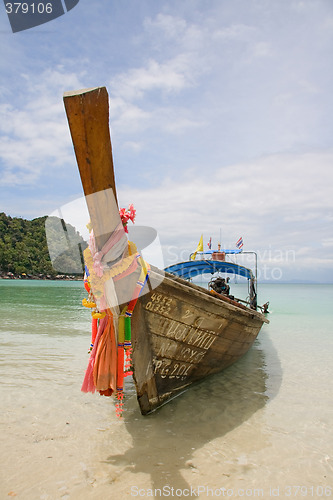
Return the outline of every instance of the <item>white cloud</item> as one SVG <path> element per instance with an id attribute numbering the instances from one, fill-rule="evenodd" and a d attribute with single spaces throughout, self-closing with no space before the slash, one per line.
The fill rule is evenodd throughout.
<path id="1" fill-rule="evenodd" d="M 322 242 L 322 246 L 325 247 L 333 247 L 333 237 L 326 237 L 328 238 L 323 238 Z"/>
<path id="2" fill-rule="evenodd" d="M 117 95 L 130 100 L 136 98 L 142 98 L 147 91 L 157 90 L 169 92 L 178 92 L 191 84 L 191 80 L 190 75 L 187 71 L 189 64 L 186 57 L 181 55 L 164 63 L 160 63 L 155 60 L 150 59 L 144 67 L 131 69 L 125 73 L 117 75 L 111 82 L 111 88 L 113 93 Z"/>
<path id="3" fill-rule="evenodd" d="M 233 24 L 217 30 L 212 34 L 214 39 L 219 39 L 225 41 L 243 41 L 248 42 L 253 40 L 257 33 L 257 29 L 252 26 L 241 24 Z"/>
<path id="4" fill-rule="evenodd" d="M 0 181 L 0 185 L 22 185 L 36 183 L 42 171 L 46 168 L 54 167 L 61 168 L 69 161 L 72 156 L 69 146 L 71 142 L 63 140 L 69 136 L 62 100 L 63 91 L 72 88 L 82 88 L 79 78 L 73 73 L 65 73 L 61 67 L 53 70 L 49 69 L 44 71 L 41 75 L 29 76 L 23 74 L 21 77 L 24 81 L 25 91 L 22 99 L 17 102 L 11 98 L 12 104 L 4 104 L 0 106 L 0 112 L 1 116 L 0 129 L 2 133 L 0 140 L 1 160 L 4 167 Z"/>
<path id="5" fill-rule="evenodd" d="M 134 152 L 138 152 L 142 150 L 143 148 L 143 144 L 139 142 L 131 141 L 127 141 L 122 144 L 122 148 L 126 149 L 127 150 L 131 150 Z"/>
<path id="6" fill-rule="evenodd" d="M 189 53 L 204 49 L 205 42 L 206 20 L 201 18 L 199 23 L 190 22 L 183 17 L 183 19 L 177 15 L 163 14 L 159 13 L 155 18 L 147 17 L 143 24 L 146 36 L 150 37 L 153 43 L 154 49 L 160 53 L 164 53 L 167 46 L 170 51 L 177 47 L 177 53 Z"/>
<path id="7" fill-rule="evenodd" d="M 330 262 L 330 239 L 333 211 L 329 189 L 332 183 L 331 128 L 332 72 L 329 57 L 333 43 L 331 10 L 327 2 L 285 2 L 273 3 L 241 1 L 237 3 L 217 0 L 188 9 L 188 4 L 133 3 L 131 14 L 121 5 L 116 9 L 97 9 L 88 3 L 83 18 L 78 15 L 75 27 L 64 18 L 57 23 L 60 31 L 55 34 L 39 32 L 4 38 L 3 79 L 0 89 L 1 122 L 0 155 L 3 210 L 24 215 L 44 215 L 47 207 L 65 203 L 64 197 L 78 190 L 80 185 L 62 182 L 68 172 L 75 171 L 75 161 L 62 100 L 62 91 L 109 83 L 111 125 L 117 178 L 129 185 L 121 191 L 126 201 L 136 202 L 141 223 L 158 227 L 163 244 L 193 248 L 202 232 L 217 237 L 221 226 L 223 242 L 232 243 L 242 234 L 248 247 L 297 252 L 298 263 L 314 254 L 315 247 L 323 250 L 319 262 Z M 66 188 L 65 194 L 53 188 L 54 184 Z M 276 263 L 275 254 L 263 260 Z"/>
<path id="8" fill-rule="evenodd" d="M 143 109 L 139 106 L 128 101 L 112 93 L 110 97 L 110 113 L 112 128 L 118 132 L 116 133 L 126 133 L 127 137 L 131 133 L 136 133 L 145 129 L 150 125 L 152 113 Z M 127 143 L 129 141 L 125 139 Z"/>
<path id="9" fill-rule="evenodd" d="M 224 167 L 214 172 L 193 176 L 191 172 L 185 173 L 173 181 L 169 179 L 163 181 L 152 189 L 120 188 L 120 199 L 123 206 L 132 201 L 137 211 L 138 224 L 149 225 L 157 228 L 167 256 L 169 248 L 194 249 L 202 232 L 207 240 L 212 235 L 216 246 L 221 227 L 223 244 L 233 247 L 240 234 L 244 238 L 246 249 L 252 249 L 260 252 L 266 265 L 274 266 L 277 262 L 291 274 L 295 263 L 289 256 L 295 255 L 297 266 L 305 271 L 310 257 L 319 245 L 327 250 L 316 256 L 316 266 L 324 266 L 329 262 L 333 265 L 333 256 L 331 250 L 331 239 L 327 239 L 327 225 L 323 220 L 323 212 L 333 213 L 333 201 L 331 195 L 331 187 L 333 179 L 333 152 L 323 152 L 315 154 L 290 155 L 283 154 L 264 157 L 257 161 Z"/>
<path id="10" fill-rule="evenodd" d="M 188 24 L 185 19 L 175 16 L 159 13 L 154 20 L 148 16 L 144 21 L 144 27 L 147 32 L 151 32 L 155 37 L 158 32 L 161 36 L 162 32 L 166 38 L 177 40 L 184 35 L 188 28 Z"/>
<path id="11" fill-rule="evenodd" d="M 268 42 L 260 41 L 262 42 L 254 43 L 252 48 L 251 49 L 251 57 L 246 61 L 249 62 L 253 62 L 254 59 L 259 58 L 265 58 L 272 55 L 272 51 L 271 46 Z"/>
<path id="12" fill-rule="evenodd" d="M 160 45 L 163 50 L 157 52 L 156 57 L 144 58 L 141 65 L 127 70 L 118 74 L 110 80 L 111 115 L 123 130 L 158 128 L 171 133 L 185 130 L 189 128 L 202 126 L 203 120 L 196 117 L 194 112 L 180 105 L 178 101 L 174 104 L 171 100 L 197 87 L 202 77 L 210 72 L 217 60 L 208 47 L 212 42 L 213 35 L 207 25 L 199 25 L 191 24 L 179 17 L 159 13 L 154 19 L 148 17 L 143 25 L 147 35 L 152 36 L 154 45 Z M 171 39 L 175 45 L 175 49 L 169 45 Z M 160 103 L 166 102 L 165 107 Z"/>

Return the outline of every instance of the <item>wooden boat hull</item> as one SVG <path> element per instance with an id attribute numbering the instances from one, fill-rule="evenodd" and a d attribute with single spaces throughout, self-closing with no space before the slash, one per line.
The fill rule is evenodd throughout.
<path id="1" fill-rule="evenodd" d="M 146 414 L 156 409 L 194 383 L 229 366 L 246 353 L 253 343 L 266 319 L 263 315 L 223 296 L 215 296 L 200 287 L 169 274 L 161 279 L 161 270 L 152 269 L 146 288 L 138 301 L 132 317 L 133 373 L 142 414 Z M 120 224 L 116 191 L 109 126 L 109 100 L 106 88 L 102 87 L 65 93 L 64 101 L 75 152 L 97 246 L 99 253 Z M 139 271 L 115 283 L 118 304 L 122 304 L 130 299 L 138 278 Z M 125 250 L 122 259 L 126 259 L 129 253 Z M 222 253 L 217 260 L 222 262 Z"/>
<path id="2" fill-rule="evenodd" d="M 247 352 L 255 340 L 264 322 L 268 322 L 262 314 L 244 307 L 222 296 L 216 297 L 206 290 L 186 281 L 167 274 L 162 283 L 155 289 L 141 297 L 135 308 L 132 319 L 133 368 L 138 400 L 143 415 L 152 412 L 195 382 L 224 369 L 235 362 Z M 151 274 L 150 280 L 158 279 L 159 272 L 155 269 Z"/>

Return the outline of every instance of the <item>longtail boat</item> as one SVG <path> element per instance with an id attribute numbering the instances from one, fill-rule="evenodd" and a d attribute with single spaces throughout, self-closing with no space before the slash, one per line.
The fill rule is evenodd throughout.
<path id="1" fill-rule="evenodd" d="M 227 252 L 220 249 L 207 257 L 203 252 L 194 258 L 162 270 L 146 264 L 133 244 L 129 244 L 120 219 L 115 183 L 109 125 L 109 100 L 106 88 L 102 87 L 64 93 L 64 102 L 79 170 L 93 230 L 95 250 L 90 255 L 90 278 L 95 300 L 99 305 L 98 318 L 99 326 L 95 323 L 95 332 L 106 328 L 115 329 L 108 342 L 113 353 L 109 354 L 110 371 L 115 370 L 106 383 L 95 388 L 102 394 L 109 395 L 122 390 L 124 357 L 123 348 L 126 356 L 126 339 L 123 332 L 129 319 L 131 334 L 131 367 L 141 413 L 145 415 L 155 410 L 185 390 L 192 384 L 231 365 L 246 353 L 254 342 L 263 324 L 268 322 L 264 314 L 257 310 L 256 277 L 249 268 L 226 261 Z M 245 304 L 224 292 L 212 283 L 210 291 L 191 282 L 194 276 L 206 273 L 229 273 L 247 278 L 249 285 L 249 302 Z M 105 313 L 113 310 L 112 321 L 106 322 Z M 119 329 L 116 323 L 115 314 L 119 323 Z M 93 367 L 90 366 L 91 381 Z"/>

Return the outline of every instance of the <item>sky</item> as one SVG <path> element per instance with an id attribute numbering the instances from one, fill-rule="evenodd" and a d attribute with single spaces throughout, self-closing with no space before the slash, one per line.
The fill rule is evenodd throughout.
<path id="1" fill-rule="evenodd" d="M 48 23 L 22 32 L 12 33 L 4 7 L 0 7 L 0 211 L 14 217 L 32 218 L 47 215 L 83 195 L 62 99 L 63 91 L 106 85 L 110 98 L 110 125 L 118 195 L 121 207 L 133 203 L 137 211 L 137 224 L 156 227 L 162 247 L 165 265 L 186 259 L 196 247 L 202 233 L 205 249 L 210 236 L 215 249 L 220 238 L 223 247 L 234 247 L 239 237 L 243 237 L 245 251 L 257 251 L 259 258 L 259 279 L 277 282 L 294 280 L 305 281 L 333 282 L 333 198 L 332 194 L 333 168 L 333 2 L 329 0 L 198 0 L 169 1 L 150 0 L 81 0 L 70 12 Z"/>

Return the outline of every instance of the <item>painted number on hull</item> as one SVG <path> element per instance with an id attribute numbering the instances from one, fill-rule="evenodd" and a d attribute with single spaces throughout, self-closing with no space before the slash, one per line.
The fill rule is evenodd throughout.
<path id="1" fill-rule="evenodd" d="M 187 309 L 182 317 L 182 319 L 186 319 L 192 316 L 193 316 L 194 313 Z"/>
<path id="2" fill-rule="evenodd" d="M 145 309 L 156 313 L 163 314 L 170 314 L 171 310 L 172 301 L 173 299 L 157 293 L 153 293 L 150 298 L 152 299 L 145 305 Z"/>
<path id="3" fill-rule="evenodd" d="M 171 364 L 171 361 L 157 360 L 155 363 L 155 374 L 157 373 L 163 378 L 175 378 L 180 379 L 178 378 L 184 379 L 189 375 L 190 371 L 194 366 L 190 364 L 179 363 Z"/>

